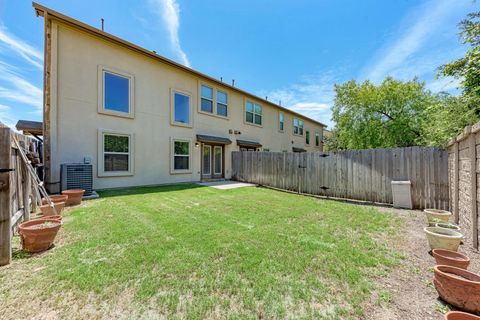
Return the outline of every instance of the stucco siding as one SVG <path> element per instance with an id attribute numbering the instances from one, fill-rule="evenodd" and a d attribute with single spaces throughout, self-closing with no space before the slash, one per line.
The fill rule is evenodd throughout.
<path id="1" fill-rule="evenodd" d="M 229 138 L 233 143 L 225 147 L 225 178 L 231 178 L 231 151 L 238 150 L 236 139 L 250 140 L 260 142 L 264 148 L 274 151 L 291 151 L 293 146 L 302 147 L 309 151 L 321 151 L 323 138 L 321 125 L 304 118 L 304 131 L 310 130 L 310 145 L 305 145 L 305 135 L 299 136 L 293 135 L 292 121 L 294 116 L 284 111 L 285 117 L 285 127 L 283 133 L 278 130 L 278 119 L 279 109 L 258 101 L 252 100 L 263 107 L 263 127 L 246 124 L 244 120 L 245 96 L 214 83 L 202 79 L 179 69 L 72 27 L 59 23 L 56 42 L 56 65 L 51 67 L 56 69 L 56 95 L 57 105 L 50 116 L 52 124 L 52 141 L 55 145 L 52 149 L 51 172 L 51 182 L 58 181 L 60 163 L 83 162 L 85 157 L 91 158 L 94 169 L 94 189 L 193 181 L 200 181 L 200 148 L 195 146 L 196 134 L 205 134 Z M 98 113 L 99 80 L 98 75 L 98 66 L 105 66 L 133 75 L 134 79 L 134 118 L 132 119 Z M 98 161 L 98 131 L 102 129 L 134 134 L 134 172 L 132 176 L 116 177 L 99 177 L 97 173 Z M 199 88 L 201 82 L 228 93 L 229 101 L 228 107 L 229 119 L 198 113 Z M 191 139 L 192 145 L 192 172 L 185 174 L 170 174 L 170 144 L 171 138 Z M 176 89 L 190 93 L 193 106 L 192 118 L 193 128 L 188 128 L 171 125 L 171 89 Z M 320 133 L 320 146 L 315 148 L 315 132 Z M 241 131 L 241 135 L 229 134 L 229 129 Z"/>

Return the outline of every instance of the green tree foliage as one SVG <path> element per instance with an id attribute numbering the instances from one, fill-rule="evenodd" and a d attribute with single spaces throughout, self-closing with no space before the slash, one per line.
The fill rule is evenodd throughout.
<path id="1" fill-rule="evenodd" d="M 480 12 L 475 12 L 468 14 L 467 18 L 460 23 L 460 34 L 461 42 L 471 47 L 464 57 L 444 65 L 440 67 L 440 75 L 447 76 L 451 76 L 458 79 L 462 79 L 461 83 L 465 94 L 471 96 L 480 96 Z"/>
<path id="2" fill-rule="evenodd" d="M 341 85 L 335 85 L 336 98 L 333 108 L 333 117 L 336 127 L 333 131 L 329 147 L 340 149 L 353 149 L 412 146 L 424 143 L 423 138 L 423 125 L 426 121 L 428 110 L 438 104 L 438 98 L 425 89 L 425 84 L 416 79 L 404 82 L 388 77 L 378 86 L 368 81 L 359 84 L 353 80 Z"/>

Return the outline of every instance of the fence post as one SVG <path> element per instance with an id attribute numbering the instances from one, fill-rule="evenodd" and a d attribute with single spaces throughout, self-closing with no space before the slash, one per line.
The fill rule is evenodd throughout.
<path id="1" fill-rule="evenodd" d="M 454 182 L 453 180 L 454 187 L 453 202 L 454 200 L 453 206 L 455 223 L 458 224 L 459 222 L 459 162 L 459 143 L 456 141 L 454 144 L 454 165 L 453 163 L 454 169 L 453 167 L 454 173 Z"/>
<path id="2" fill-rule="evenodd" d="M 11 205 L 10 174 L 7 170 L 7 172 L 0 173 L 0 266 L 8 264 L 11 262 L 11 220 Z M 3 150 L 0 154 L 0 169 L 11 169 L 11 137 L 10 139 L 11 132 L 9 128 L 0 128 L 0 150 Z"/>
<path id="3" fill-rule="evenodd" d="M 472 235 L 473 245 L 476 250 L 478 247 L 478 223 L 477 200 L 477 185 L 476 162 L 476 133 L 471 132 L 469 137 L 470 165 L 470 176 L 471 180 L 470 184 L 471 190 L 470 192 L 471 196 L 472 223 Z"/>

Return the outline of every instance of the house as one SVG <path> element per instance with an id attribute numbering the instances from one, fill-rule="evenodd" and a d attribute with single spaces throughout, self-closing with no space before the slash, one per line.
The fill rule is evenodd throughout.
<path id="1" fill-rule="evenodd" d="M 283 151 L 322 151 L 324 125 L 321 123 L 170 60 L 150 51 L 33 2 L 36 14 L 44 18 L 45 31 L 44 106 L 44 136 L 46 185 L 51 192 L 60 192 L 60 165 L 66 163 L 91 163 L 94 169 L 93 182 L 95 189 L 231 178 L 231 152 L 240 150 Z"/>

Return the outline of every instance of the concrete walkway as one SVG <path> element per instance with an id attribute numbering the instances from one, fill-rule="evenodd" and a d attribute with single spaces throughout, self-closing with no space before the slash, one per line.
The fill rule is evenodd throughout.
<path id="1" fill-rule="evenodd" d="M 225 190 L 238 188 L 243 187 L 252 187 L 256 186 L 255 184 L 245 183 L 234 181 L 217 181 L 213 182 L 208 182 L 198 183 L 199 185 L 216 188 L 216 189 Z"/>

